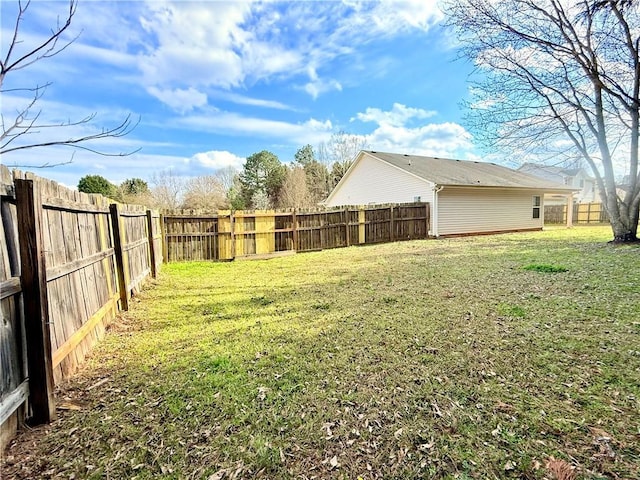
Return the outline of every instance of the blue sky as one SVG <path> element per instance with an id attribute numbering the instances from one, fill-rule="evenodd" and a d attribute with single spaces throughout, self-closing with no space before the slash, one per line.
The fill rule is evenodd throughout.
<path id="1" fill-rule="evenodd" d="M 70 164 L 34 172 L 73 187 L 84 174 L 99 174 L 116 183 L 135 176 L 148 180 L 152 174 L 169 169 L 181 176 L 207 175 L 229 164 L 240 169 L 246 156 L 265 149 L 273 152 L 284 162 L 291 161 L 296 150 L 306 144 L 316 146 L 341 130 L 362 136 L 371 149 L 467 159 L 479 158 L 471 136 L 462 125 L 462 101 L 468 94 L 468 77 L 473 67 L 464 61 L 456 61 L 455 42 L 441 24 L 443 18 L 436 2 L 427 0 L 380 2 L 338 1 L 262 2 L 182 1 L 110 1 L 80 0 L 67 38 L 78 37 L 65 51 L 6 76 L 3 90 L 52 82 L 39 102 L 41 121 L 48 123 L 75 120 L 97 113 L 91 124 L 62 131 L 43 129 L 32 140 L 57 139 L 116 125 L 129 114 L 141 121 L 129 136 L 93 144 L 94 148 L 115 152 L 141 149 L 129 157 L 104 157 L 77 150 Z M 43 1 L 34 0 L 27 11 L 20 32 L 19 53 L 45 35 L 68 10 L 67 0 Z M 64 162 L 72 158 L 72 149 L 58 147 L 5 154 L 1 162 L 8 166 Z M 18 2 L 1 0 L 2 56 L 6 55 Z M 24 92 L 5 92 L 2 97 L 2 113 L 6 121 L 30 99 Z"/>

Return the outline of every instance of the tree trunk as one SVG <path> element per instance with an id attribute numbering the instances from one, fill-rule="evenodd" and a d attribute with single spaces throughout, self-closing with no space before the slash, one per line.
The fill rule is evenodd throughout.
<path id="1" fill-rule="evenodd" d="M 638 242 L 639 240 L 637 236 L 638 218 L 637 212 L 635 215 L 626 208 L 620 208 L 620 204 L 617 209 L 610 210 L 605 203 L 609 216 L 614 238 L 612 243 L 625 243 Z"/>

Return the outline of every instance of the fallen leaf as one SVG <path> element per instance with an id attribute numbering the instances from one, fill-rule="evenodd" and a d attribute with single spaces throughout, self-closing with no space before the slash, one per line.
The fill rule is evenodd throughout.
<path id="1" fill-rule="evenodd" d="M 330 460 L 329 462 L 332 468 L 337 468 L 339 465 L 338 460 L 336 455 L 334 455 Z"/>
<path id="2" fill-rule="evenodd" d="M 565 461 L 556 459 L 554 457 L 550 457 L 546 462 L 546 468 L 552 475 L 556 480 L 576 480 L 576 475 L 574 467 L 573 467 Z"/>
<path id="3" fill-rule="evenodd" d="M 513 462 L 509 460 L 509 462 L 508 460 L 504 466 L 504 470 L 506 471 L 509 471 L 514 470 L 516 466 Z"/>
<path id="4" fill-rule="evenodd" d="M 229 470 L 225 468 L 220 470 L 219 470 L 211 475 L 209 476 L 207 480 L 221 480 L 224 478 L 228 471 Z"/>

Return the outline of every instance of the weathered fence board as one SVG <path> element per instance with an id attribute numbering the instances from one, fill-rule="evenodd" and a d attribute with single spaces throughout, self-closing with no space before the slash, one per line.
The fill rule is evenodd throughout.
<path id="1" fill-rule="evenodd" d="M 28 395 L 26 348 L 26 341 L 24 333 L 24 315 L 21 283 L 20 278 L 20 264 L 15 195 L 12 176 L 8 169 L 0 167 L 0 290 L 1 294 L 0 305 L 0 450 L 9 441 L 26 415 L 26 407 L 25 402 Z"/>
<path id="2" fill-rule="evenodd" d="M 217 260 L 228 260 L 236 258 L 257 258 L 282 252 L 304 252 L 366 244 L 423 238 L 427 238 L 429 233 L 429 205 L 424 202 L 398 205 L 359 207 L 348 207 L 333 210 L 245 211 L 208 213 L 189 211 L 166 211 L 162 216 L 166 261 Z"/>

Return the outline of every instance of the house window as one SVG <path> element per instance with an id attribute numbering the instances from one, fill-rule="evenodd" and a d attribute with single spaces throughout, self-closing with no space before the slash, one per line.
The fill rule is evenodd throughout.
<path id="1" fill-rule="evenodd" d="M 584 188 L 585 184 L 584 180 L 582 179 L 581 179 L 579 184 L 580 188 Z"/>
<path id="2" fill-rule="evenodd" d="M 539 219 L 540 217 L 541 201 L 541 197 L 539 196 L 533 196 L 532 199 L 532 203 L 533 207 L 532 216 L 533 219 Z"/>

